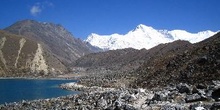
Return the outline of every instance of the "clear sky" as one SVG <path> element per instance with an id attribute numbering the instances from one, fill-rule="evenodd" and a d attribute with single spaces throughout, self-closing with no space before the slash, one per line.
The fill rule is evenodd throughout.
<path id="1" fill-rule="evenodd" d="M 76 37 L 78 38 L 85 39 L 90 33 L 105 34 L 111 34 L 115 33 L 124 34 L 133 29 L 139 24 L 143 24 L 154 27 L 156 29 L 166 29 L 170 30 L 177 29 L 182 29 L 191 32 L 196 32 L 200 31 L 209 30 L 215 31 L 220 30 L 220 0 L 0 0 L 0 30 L 20 20 L 31 19 L 43 22 L 50 22 L 62 25 Z"/>

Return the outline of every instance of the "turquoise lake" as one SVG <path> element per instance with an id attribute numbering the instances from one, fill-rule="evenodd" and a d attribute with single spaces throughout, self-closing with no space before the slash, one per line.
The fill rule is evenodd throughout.
<path id="1" fill-rule="evenodd" d="M 40 99 L 53 98 L 61 96 L 64 96 L 72 94 L 76 94 L 79 92 L 70 91 L 59 88 L 59 85 L 63 83 L 74 82 L 76 82 L 76 80 L 64 80 L 38 79 L 0 79 L 0 104 L 8 103 L 12 102 L 16 102 L 24 100 L 31 100 Z"/>

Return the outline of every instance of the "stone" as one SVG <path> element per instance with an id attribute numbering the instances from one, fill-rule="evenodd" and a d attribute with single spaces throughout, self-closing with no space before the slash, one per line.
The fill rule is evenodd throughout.
<path id="1" fill-rule="evenodd" d="M 162 106 L 160 110 L 175 110 L 177 109 L 173 106 L 169 105 L 165 105 L 163 106 Z"/>
<path id="2" fill-rule="evenodd" d="M 219 110 L 220 108 L 220 102 L 216 102 L 214 103 L 213 103 L 212 107 L 211 105 L 211 110 Z"/>
<path id="3" fill-rule="evenodd" d="M 201 83 L 196 86 L 198 89 L 206 89 L 208 87 L 204 84 Z"/>
<path id="4" fill-rule="evenodd" d="M 75 101 L 77 105 L 81 105 L 83 101 L 80 99 L 76 99 Z"/>
<path id="5" fill-rule="evenodd" d="M 220 87 L 219 89 L 213 90 L 212 94 L 212 98 L 216 100 L 216 101 L 220 101 Z"/>
<path id="6" fill-rule="evenodd" d="M 107 101 L 105 99 L 104 100 L 102 96 L 97 102 L 96 105 L 97 107 L 101 107 L 105 109 L 107 108 Z"/>
<path id="7" fill-rule="evenodd" d="M 126 101 L 130 101 L 128 100 L 132 97 L 130 95 L 126 95 L 121 98 L 122 99 Z"/>
<path id="8" fill-rule="evenodd" d="M 115 109 L 111 106 L 105 109 L 106 110 L 113 110 Z"/>
<path id="9" fill-rule="evenodd" d="M 180 93 L 190 93 L 191 91 L 189 85 L 188 85 L 185 83 L 181 83 L 177 85 L 177 88 Z"/>
<path id="10" fill-rule="evenodd" d="M 126 104 L 124 108 L 124 110 L 137 110 L 135 108 L 131 106 Z"/>
<path id="11" fill-rule="evenodd" d="M 182 105 L 175 105 L 175 110 L 188 110 Z"/>
<path id="12" fill-rule="evenodd" d="M 156 92 L 158 93 L 155 93 L 153 98 L 152 99 L 152 100 L 161 101 L 166 101 L 167 99 L 167 95 L 161 92 Z"/>
<path id="13" fill-rule="evenodd" d="M 187 95 L 185 100 L 186 100 L 187 103 L 191 102 L 202 101 L 206 100 L 206 98 L 201 96 L 202 95 L 200 95 L 196 93 L 197 94 Z"/>
<path id="14" fill-rule="evenodd" d="M 185 96 L 183 95 L 178 95 L 172 98 L 173 102 L 178 103 L 183 103 L 181 104 L 185 103 Z"/>
<path id="15" fill-rule="evenodd" d="M 115 104 L 114 105 L 118 108 L 120 108 L 122 106 L 122 102 L 120 101 L 115 101 Z"/>
<path id="16" fill-rule="evenodd" d="M 137 98 L 133 93 L 131 96 L 130 94 L 129 102 L 132 102 L 136 100 Z"/>
<path id="17" fill-rule="evenodd" d="M 215 86 L 219 86 L 220 88 L 220 80 L 213 80 L 212 82 Z"/>
<path id="18" fill-rule="evenodd" d="M 206 94 L 204 90 L 202 89 L 198 89 L 198 94 L 201 95 L 205 95 Z"/>
<path id="19" fill-rule="evenodd" d="M 205 108 L 203 103 L 201 102 L 197 102 L 199 103 L 194 103 L 190 105 L 189 109 L 192 110 L 206 110 L 206 108 Z"/>
<path id="20" fill-rule="evenodd" d="M 184 106 L 176 104 L 169 105 L 167 104 L 168 105 L 164 105 L 159 109 L 162 110 L 187 110 Z"/>
<path id="21" fill-rule="evenodd" d="M 205 108 L 203 107 L 195 107 L 195 110 L 205 110 Z"/>
<path id="22" fill-rule="evenodd" d="M 195 93 L 199 93 L 199 90 L 195 87 L 192 88 L 192 93 L 195 94 Z"/>
<path id="23" fill-rule="evenodd" d="M 204 56 L 200 58 L 197 60 L 198 65 L 199 64 L 203 64 L 207 62 L 208 61 L 208 57 L 206 56 Z"/>

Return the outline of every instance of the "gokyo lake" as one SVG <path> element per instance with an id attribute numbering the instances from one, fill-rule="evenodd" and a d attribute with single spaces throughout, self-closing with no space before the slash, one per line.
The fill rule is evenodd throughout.
<path id="1" fill-rule="evenodd" d="M 72 94 L 76 94 L 79 92 L 70 91 L 59 88 L 59 85 L 64 83 L 75 82 L 77 81 L 75 80 L 63 80 L 45 79 L 0 79 L 0 104 L 8 103 L 12 102 L 16 102 L 24 100 L 30 100 L 41 99 L 52 98 L 69 95 Z"/>

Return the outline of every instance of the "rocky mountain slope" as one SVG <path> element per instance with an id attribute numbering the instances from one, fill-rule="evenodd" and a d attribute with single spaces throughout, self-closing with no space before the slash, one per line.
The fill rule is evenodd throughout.
<path id="1" fill-rule="evenodd" d="M 175 56 L 168 56 L 160 57 L 151 61 L 146 63 L 138 69 L 133 73 L 136 76 L 135 74 L 139 74 L 138 78 L 131 84 L 141 87 L 151 87 L 162 86 L 170 84 L 176 84 L 182 82 L 182 83 L 195 84 L 203 83 L 204 84 L 210 84 L 212 80 L 219 80 L 220 78 L 220 33 L 217 33 L 217 34 L 201 42 L 197 43 L 193 45 L 194 47 L 190 49 L 189 49 L 183 53 L 174 55 Z"/>
<path id="2" fill-rule="evenodd" d="M 168 52 L 174 52 L 176 53 L 181 52 L 186 49 L 190 48 L 193 45 L 190 43 L 191 42 L 178 40 L 171 43 L 161 44 L 152 48 L 148 50 L 144 49 L 139 50 L 131 48 L 122 49 L 106 51 L 107 52 L 94 53 L 86 55 L 80 58 L 74 62 L 74 66 L 85 67 L 99 67 L 97 66 L 103 67 L 107 67 L 115 65 L 116 66 L 128 64 L 130 65 L 135 62 L 142 62 L 147 61 L 154 57 L 159 57 Z"/>
<path id="3" fill-rule="evenodd" d="M 9 33 L 4 31 L 0 31 L 0 45 L 1 43 L 0 53 L 1 63 L 0 61 L 1 72 L 0 76 L 22 76 L 27 72 L 44 72 L 46 75 L 48 72 L 48 64 L 46 64 L 45 57 L 43 57 L 43 52 L 42 45 L 36 42 L 26 38 L 25 37 Z M 64 65 L 58 65 L 62 67 L 63 66 L 64 68 Z M 57 62 L 54 63 L 56 63 L 59 61 L 53 60 Z"/>
<path id="4" fill-rule="evenodd" d="M 99 49 L 92 46 L 88 43 L 84 42 L 79 39 L 74 38 L 71 33 L 68 32 L 65 28 L 60 25 L 55 24 L 51 23 L 43 23 L 32 20 L 23 20 L 16 23 L 6 28 L 0 33 L 1 39 L 1 49 L 0 47 L 1 53 L 1 76 L 54 76 L 57 74 L 62 74 L 68 71 L 68 67 L 70 63 L 71 63 L 80 57 L 89 53 L 98 51 Z M 41 73 L 39 74 L 33 74 L 35 73 Z"/>
<path id="5" fill-rule="evenodd" d="M 57 56 L 59 59 L 65 63 L 70 63 L 75 60 L 84 55 L 98 50 L 99 49 L 95 48 L 88 43 L 83 42 L 79 39 L 74 38 L 72 34 L 65 29 L 65 28 L 58 24 L 37 22 L 38 21 L 30 20 L 25 20 L 17 22 L 16 23 L 4 29 L 7 31 L 13 33 L 13 34 L 22 35 L 30 39 L 35 40 L 39 42 L 41 42 L 46 46 L 44 47 L 48 49 Z"/>
<path id="6" fill-rule="evenodd" d="M 90 43 L 94 46 L 107 50 L 111 50 L 128 48 L 143 49 L 141 48 L 149 49 L 153 47 L 162 43 L 166 43 L 175 41 L 176 40 L 184 40 L 194 43 L 201 41 L 215 34 L 216 32 L 209 31 L 209 30 L 196 33 L 191 33 L 184 30 L 174 30 L 170 31 L 166 30 L 157 30 L 149 26 L 146 26 L 142 24 L 140 24 L 133 30 L 124 35 L 115 34 L 109 35 L 100 35 L 93 33 L 90 35 L 88 37 L 85 41 L 89 42 Z"/>
<path id="7" fill-rule="evenodd" d="M 147 50 L 145 49 L 139 50 L 128 48 L 130 49 L 112 50 L 108 51 L 99 53 L 94 53 L 86 55 L 78 59 L 72 66 L 72 67 L 77 68 L 85 68 L 86 70 L 85 72 L 89 75 L 88 78 L 92 80 L 87 81 L 91 82 L 88 84 L 96 84 L 98 83 L 94 83 L 99 81 L 99 87 L 103 84 L 110 85 L 114 85 L 114 83 L 113 82 L 117 80 L 119 84 L 122 80 L 123 81 L 121 78 L 129 77 L 130 73 L 135 71 L 141 66 L 145 63 L 149 62 L 152 60 L 160 58 L 169 55 L 173 55 L 181 53 L 190 48 L 192 48 L 192 44 L 187 41 L 181 41 L 179 40 L 171 43 L 161 44 L 151 49 Z M 106 78 L 112 80 L 109 82 L 103 82 Z M 83 80 L 82 83 L 87 83 L 87 82 Z M 94 78 L 94 79 L 90 77 L 93 77 L 92 74 L 94 74 Z M 125 79 L 126 82 L 129 79 Z"/>

